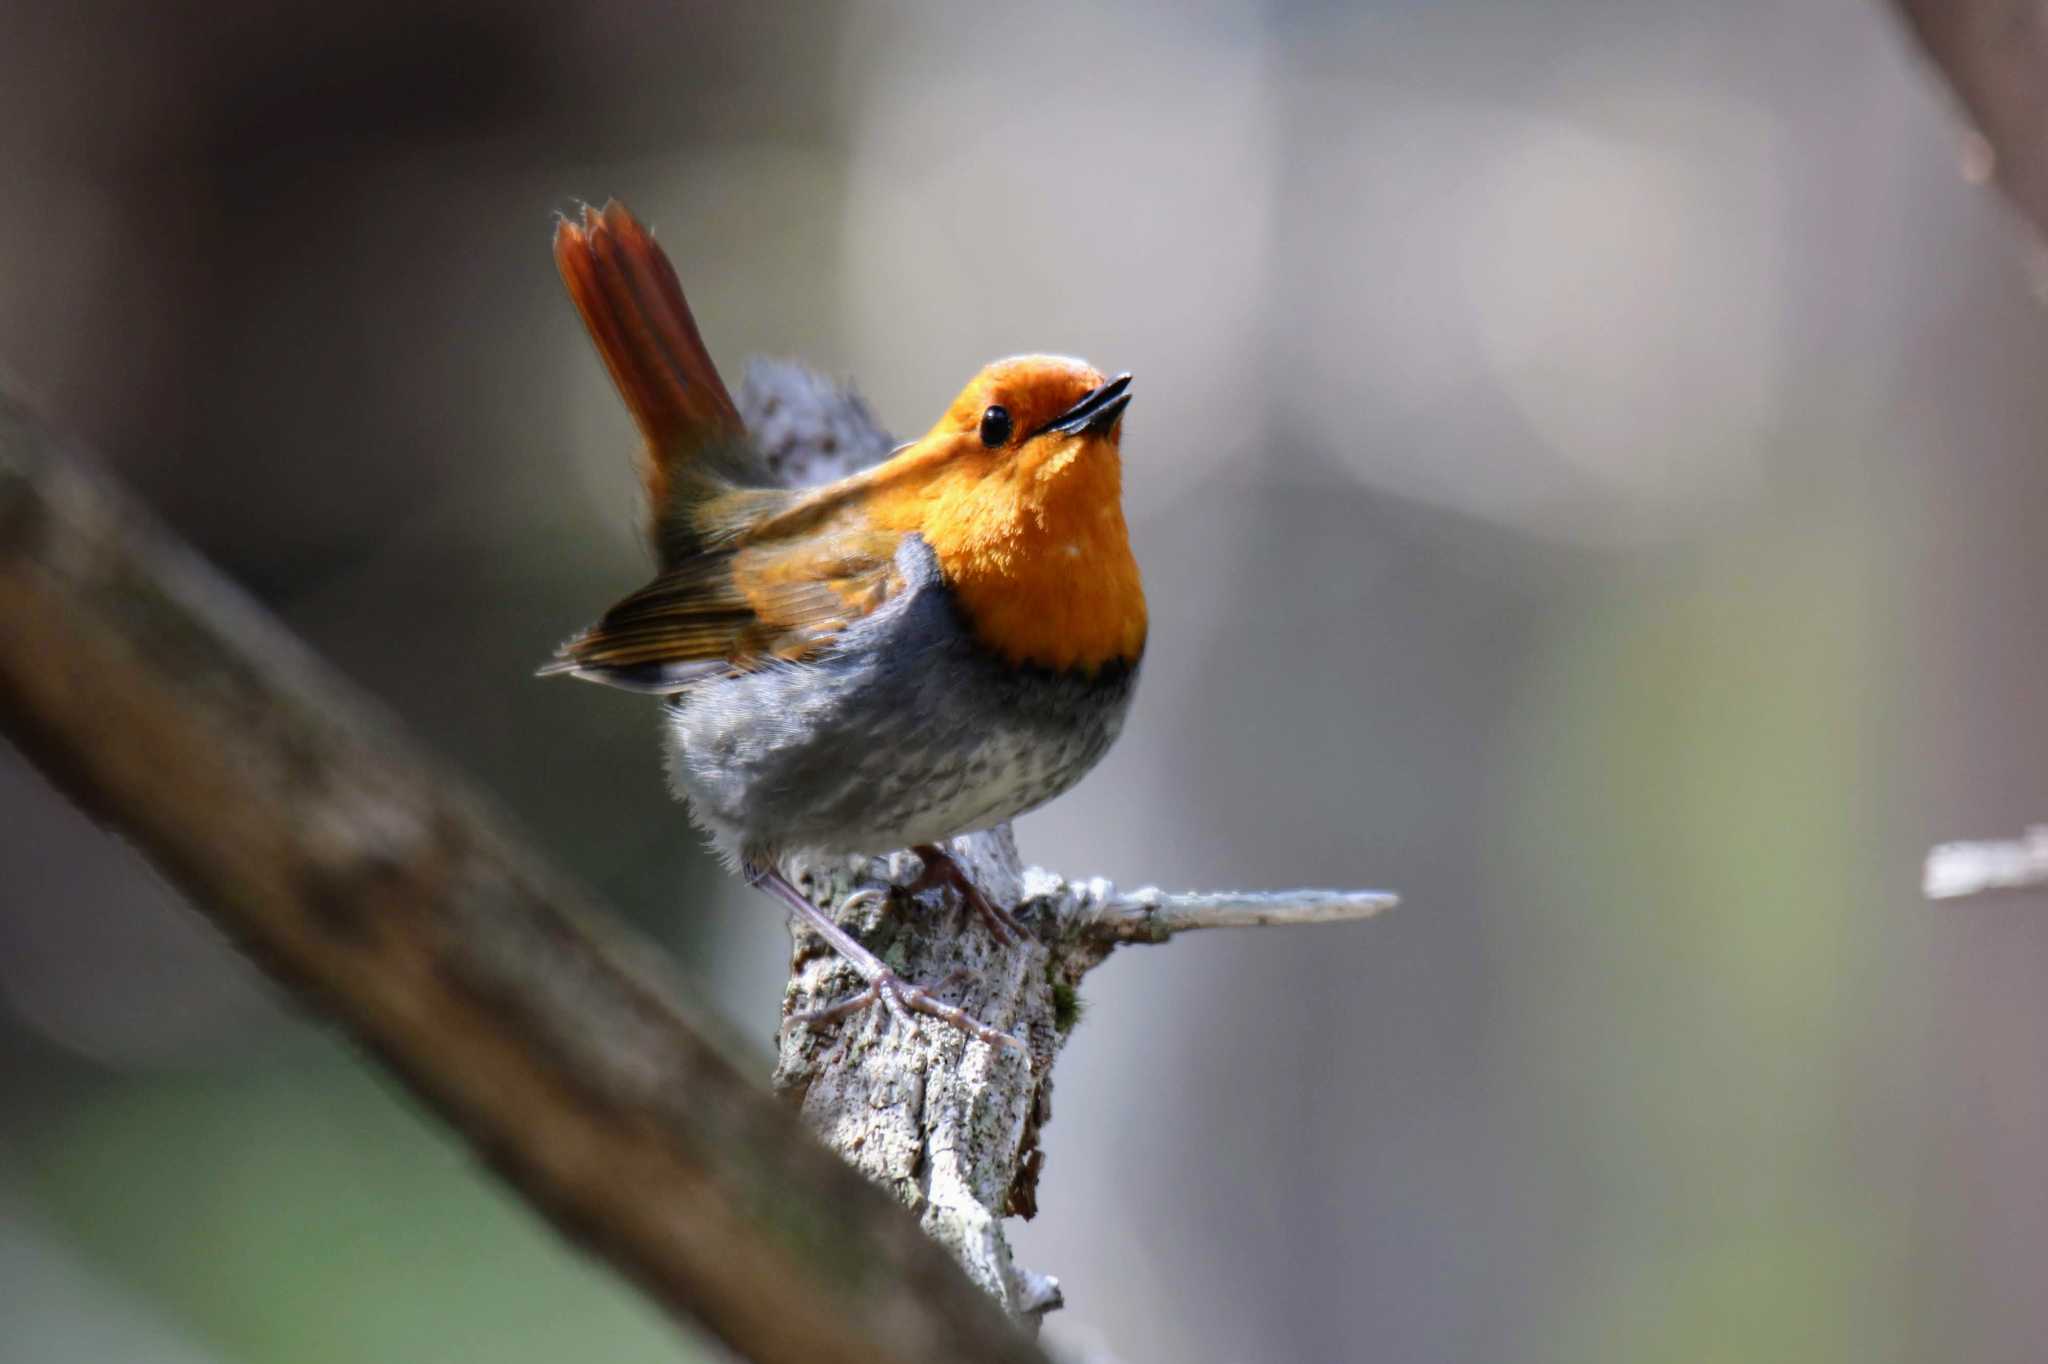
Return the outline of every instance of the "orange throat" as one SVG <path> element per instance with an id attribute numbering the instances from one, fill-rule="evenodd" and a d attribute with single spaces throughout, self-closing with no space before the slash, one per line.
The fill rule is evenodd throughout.
<path id="1" fill-rule="evenodd" d="M 978 640 L 1010 662 L 1063 671 L 1093 672 L 1107 665 L 1137 663 L 1146 640 L 1147 616 L 1139 571 L 1131 551 L 1121 505 L 1121 460 L 1112 442 L 1081 439 L 1033 469 L 1011 467 L 977 479 L 940 479 L 922 491 L 916 528 L 926 537 Z"/>

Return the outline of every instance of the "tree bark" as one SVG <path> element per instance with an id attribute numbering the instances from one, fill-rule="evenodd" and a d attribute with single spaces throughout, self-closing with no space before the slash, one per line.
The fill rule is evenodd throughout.
<path id="1" fill-rule="evenodd" d="M 1053 1063 L 1081 1017 L 1081 979 L 1120 945 L 1165 943 L 1178 933 L 1205 928 L 1339 923 L 1369 917 L 1397 903 L 1389 893 L 1314 890 L 1169 894 L 1150 887 L 1125 895 L 1100 878 L 1077 882 L 1021 863 L 1008 826 L 954 840 L 948 850 L 986 895 L 1013 910 L 1028 933 L 1002 945 L 949 887 L 920 890 L 924 869 L 914 853 L 820 866 L 797 863 L 785 868 L 838 922 L 908 980 L 926 984 L 979 1020 L 1019 1038 L 1024 1049 L 988 1045 L 929 1017 L 906 1021 L 874 1006 L 822 1030 L 791 1017 L 828 1008 L 860 992 L 860 977 L 808 930 L 799 929 L 775 1083 L 798 1099 L 807 1123 L 857 1168 L 912 1209 L 933 1239 L 951 1248 L 975 1282 L 1020 1316 L 1036 1317 L 1062 1304 L 1058 1280 L 1014 1264 L 1002 1226 L 1005 1217 L 1035 1215 L 1041 1128 L 1051 1119 Z"/>

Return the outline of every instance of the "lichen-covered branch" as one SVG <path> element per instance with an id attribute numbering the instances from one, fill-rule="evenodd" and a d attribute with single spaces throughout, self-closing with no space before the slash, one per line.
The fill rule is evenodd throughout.
<path id="1" fill-rule="evenodd" d="M 1206 928 L 1334 924 L 1370 918 L 1398 904 L 1398 896 L 1388 892 L 1303 889 L 1273 892 L 1165 892 L 1153 886 L 1120 895 L 1111 884 L 1098 878 L 1082 884 L 1063 883 L 1042 892 L 1027 879 L 1027 895 L 1073 901 L 1065 912 L 1085 935 L 1113 942 L 1162 943 L 1179 933 Z"/>
<path id="2" fill-rule="evenodd" d="M 928 983 L 972 1015 L 1025 1041 L 1026 1052 L 978 1043 L 959 1030 L 921 1018 L 909 1024 L 874 1008 L 820 1030 L 795 1019 L 857 994 L 864 983 L 845 961 L 801 929 L 786 1005 L 777 1084 L 796 1095 L 811 1126 L 866 1174 L 912 1207 L 931 1236 L 952 1248 L 977 1282 L 1019 1315 L 1038 1315 L 1060 1304 L 1057 1281 L 1015 1265 L 1000 1225 L 1005 1216 L 1035 1213 L 1040 1129 L 1051 1117 L 1053 1063 L 1080 1016 L 1081 979 L 1122 943 L 1156 943 L 1195 928 L 1344 922 L 1369 917 L 1396 903 L 1389 893 L 1316 891 L 1166 894 L 1150 887 L 1124 896 L 1100 878 L 1075 883 L 1041 868 L 1022 869 L 1008 826 L 955 840 L 948 849 L 986 895 L 1015 909 L 1030 931 L 1023 941 L 1003 944 L 946 885 L 929 885 L 914 853 L 827 865 L 791 864 L 790 877 L 905 978 Z"/>
<path id="3" fill-rule="evenodd" d="M 909 1024 L 876 1007 L 822 1029 L 785 1021 L 775 1084 L 798 1097 L 807 1123 L 862 1173 L 912 1208 L 929 1234 L 954 1252 L 976 1282 L 1015 1314 L 1028 1315 L 1057 1305 L 1052 1285 L 1017 1272 L 1000 1226 L 1003 1216 L 1032 1210 L 1034 1134 L 1049 1112 L 1051 1066 L 1065 1035 L 1053 1001 L 1054 946 L 1032 921 L 1033 934 L 1005 947 L 966 909 L 950 886 L 917 891 L 923 868 L 913 853 L 888 858 L 786 868 L 799 885 L 907 980 L 917 981 L 984 1022 L 1024 1040 L 1026 1051 L 987 1045 L 944 1023 L 922 1017 Z M 860 991 L 864 982 L 808 930 L 797 932 L 795 962 L 785 1005 L 786 1015 L 826 1007 Z M 1014 843 L 1006 830 L 956 840 L 950 847 L 963 870 L 992 898 L 1015 905 L 1020 878 Z"/>
<path id="4" fill-rule="evenodd" d="M 136 844 L 277 977 L 331 1015 L 405 1080 L 537 1207 L 672 1309 L 695 1317 L 749 1358 L 764 1361 L 1029 1361 L 1043 1358 L 900 1210 L 810 1137 L 707 1022 L 683 1005 L 687 993 L 506 830 L 503 820 L 416 753 L 395 726 L 102 478 L 56 452 L 52 438 L 0 395 L 0 728 L 78 803 Z"/>

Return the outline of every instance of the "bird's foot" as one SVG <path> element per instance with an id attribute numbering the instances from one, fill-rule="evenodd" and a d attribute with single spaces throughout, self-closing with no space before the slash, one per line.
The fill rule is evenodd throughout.
<path id="1" fill-rule="evenodd" d="M 956 1005 L 946 1004 L 921 987 L 906 982 L 892 970 L 883 966 L 861 991 L 839 1003 L 790 1015 L 791 1021 L 813 1029 L 822 1029 L 876 1004 L 884 1006 L 893 1017 L 914 1026 L 911 1015 L 920 1014 L 940 1020 L 991 1046 L 1005 1046 L 1021 1052 L 1029 1063 L 1029 1051 L 1021 1039 L 986 1024 Z"/>
<path id="2" fill-rule="evenodd" d="M 957 1006 L 944 1003 L 922 987 L 908 983 L 793 886 L 773 865 L 764 861 L 745 863 L 744 872 L 750 883 L 775 895 L 800 917 L 864 978 L 867 987 L 841 1003 L 790 1015 L 793 1021 L 808 1027 L 821 1028 L 878 1003 L 907 1024 L 918 1014 L 938 1019 L 991 1046 L 1006 1046 L 1019 1052 L 1031 1067 L 1030 1051 L 1021 1039 L 988 1025 Z"/>
<path id="3" fill-rule="evenodd" d="M 955 889 L 965 903 L 983 920 L 998 943 L 1007 947 L 1028 933 L 1025 925 L 1012 913 L 988 897 L 953 856 L 939 844 L 922 844 L 911 848 L 924 863 L 924 870 L 910 888 L 915 891 L 946 884 Z"/>

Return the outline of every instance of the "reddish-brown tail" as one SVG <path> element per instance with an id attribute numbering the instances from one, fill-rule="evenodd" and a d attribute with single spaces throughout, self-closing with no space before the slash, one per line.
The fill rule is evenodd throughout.
<path id="1" fill-rule="evenodd" d="M 744 435 L 736 407 L 703 343 L 672 266 L 651 236 L 623 205 L 613 199 L 600 211 L 585 205 L 580 223 L 564 217 L 557 226 L 553 250 L 558 269 L 578 310 L 647 444 L 642 475 L 657 540 L 679 465 L 710 446 L 728 443 Z"/>

